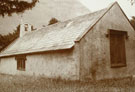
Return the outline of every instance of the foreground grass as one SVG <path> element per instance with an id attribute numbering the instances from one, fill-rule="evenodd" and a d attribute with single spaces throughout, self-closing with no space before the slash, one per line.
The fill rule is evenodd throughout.
<path id="1" fill-rule="evenodd" d="M 57 79 L 49 79 L 41 77 L 40 78 L 32 77 L 18 76 L 4 75 L 0 75 L 0 92 L 135 92 L 135 80 L 130 78 L 116 79 L 109 80 L 95 81 L 84 82 L 76 81 L 69 81 Z"/>

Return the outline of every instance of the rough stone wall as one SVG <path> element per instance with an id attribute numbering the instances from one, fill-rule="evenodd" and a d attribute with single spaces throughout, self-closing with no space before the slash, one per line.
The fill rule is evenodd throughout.
<path id="1" fill-rule="evenodd" d="M 82 72 L 83 77 L 87 77 L 83 75 L 86 75 L 91 77 L 92 73 L 95 72 L 95 75 L 92 77 L 95 77 L 98 81 L 98 79 L 115 78 L 125 77 L 130 76 L 135 74 L 135 61 L 135 32 L 126 18 L 121 11 L 118 5 L 116 3 L 105 15 L 93 28 L 92 30 L 88 32 L 84 38 L 80 42 L 83 54 L 81 55 L 82 57 L 81 63 L 82 63 L 81 69 L 84 69 L 80 72 Z M 108 34 L 108 29 L 113 29 L 117 30 L 126 31 L 128 32 L 128 39 L 125 39 L 126 58 L 127 67 L 126 65 L 126 67 L 112 68 L 111 69 L 110 52 L 110 41 L 109 37 L 106 37 L 106 34 Z"/>
<path id="2" fill-rule="evenodd" d="M 0 69 L 0 73 L 8 74 L 19 75 L 26 75 L 39 76 L 43 76 L 49 78 L 59 78 L 66 79 L 75 80 L 79 79 L 79 64 L 78 60 L 79 55 L 77 51 L 78 51 L 76 47 L 77 47 L 77 45 L 73 48 L 68 50 L 54 51 L 47 52 L 39 54 L 35 54 L 27 55 L 26 58 L 27 58 L 26 63 L 26 67 L 25 71 L 23 71 L 17 70 L 17 65 L 16 61 L 14 57 L 1 58 Z"/>

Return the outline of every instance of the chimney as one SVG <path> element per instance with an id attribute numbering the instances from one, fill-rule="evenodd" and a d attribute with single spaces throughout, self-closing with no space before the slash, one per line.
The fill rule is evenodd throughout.
<path id="1" fill-rule="evenodd" d="M 32 28 L 33 27 L 29 24 L 24 24 L 21 19 L 20 30 L 20 37 L 23 37 L 26 33 L 31 32 Z"/>

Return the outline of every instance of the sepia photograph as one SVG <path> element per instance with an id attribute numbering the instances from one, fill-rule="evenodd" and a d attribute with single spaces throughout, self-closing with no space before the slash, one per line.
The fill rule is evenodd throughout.
<path id="1" fill-rule="evenodd" d="M 0 92 L 135 92 L 135 27 L 135 0 L 0 0 Z"/>

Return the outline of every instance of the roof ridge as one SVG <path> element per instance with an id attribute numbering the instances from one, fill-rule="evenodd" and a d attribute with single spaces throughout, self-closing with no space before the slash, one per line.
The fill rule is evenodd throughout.
<path id="1" fill-rule="evenodd" d="M 99 12 L 103 10 L 107 10 L 105 11 L 104 12 L 96 21 L 95 21 L 93 25 L 85 29 L 87 30 L 83 32 L 85 33 L 82 34 L 75 40 L 76 42 L 81 40 L 89 31 L 89 29 L 90 31 L 92 27 L 93 28 L 100 20 L 100 18 L 101 20 L 103 16 L 116 4 L 118 4 L 116 0 L 115 2 L 114 2 L 108 6 L 108 7 L 95 12 L 93 13 Z"/>
<path id="2" fill-rule="evenodd" d="M 55 27 L 55 26 L 60 24 L 63 23 L 69 23 L 69 22 L 77 19 L 82 17 L 91 15 L 104 10 L 109 8 L 115 4 L 116 3 L 118 2 L 116 1 L 112 3 L 109 5 L 109 6 L 100 10 L 95 11 L 90 13 L 86 13 L 88 14 L 78 16 L 65 21 L 60 21 L 54 24 L 48 25 L 47 25 L 44 27 L 40 28 L 35 31 L 32 31 L 32 33 L 35 33 L 43 29 L 52 28 L 50 27 Z M 30 32 L 26 34 L 31 34 L 31 32 Z M 24 34 L 24 36 L 25 36 L 25 35 Z"/>
<path id="3" fill-rule="evenodd" d="M 77 19 L 84 16 L 94 14 L 98 12 L 102 11 L 111 7 L 116 3 L 118 2 L 116 1 L 112 3 L 107 7 L 100 10 L 95 11 L 90 13 L 86 13 L 88 14 L 78 16 L 65 21 L 60 21 L 54 24 L 48 25 L 46 27 L 40 28 L 42 29 L 55 26 L 62 23 L 69 22 L 73 20 Z M 40 30 L 40 29 L 39 28 L 39 30 Z M 38 30 L 37 29 L 37 31 L 38 31 Z"/>
<path id="4" fill-rule="evenodd" d="M 84 16 L 96 13 L 101 11 L 105 9 L 107 9 L 111 7 L 116 3 L 118 2 L 116 1 L 110 4 L 105 8 L 99 10 L 89 13 L 75 17 L 65 21 L 61 21 L 64 22 L 76 19 Z"/>

